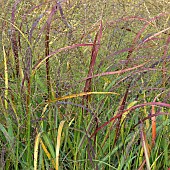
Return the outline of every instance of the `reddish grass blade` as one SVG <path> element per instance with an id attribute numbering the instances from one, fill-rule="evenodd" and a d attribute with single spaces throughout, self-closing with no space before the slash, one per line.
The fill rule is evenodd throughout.
<path id="1" fill-rule="evenodd" d="M 138 33 L 134 40 L 134 43 L 138 43 L 137 42 L 140 38 L 142 34 L 149 25 L 152 25 L 153 26 L 152 22 L 161 17 L 161 16 L 170 15 L 167 13 L 160 13 L 160 14 L 150 19 L 143 27 Z"/>
<path id="2" fill-rule="evenodd" d="M 163 33 L 169 30 L 170 28 L 170 27 L 169 27 L 165 29 L 152 35 L 147 37 L 148 38 L 144 38 L 144 40 L 139 44 L 142 44 L 150 40 L 153 40 L 154 37 L 158 36 Z"/>
<path id="3" fill-rule="evenodd" d="M 96 59 L 98 52 L 99 48 L 102 35 L 102 20 L 99 27 L 99 30 L 97 34 L 96 35 L 93 45 L 92 51 L 90 64 L 88 73 L 88 77 L 91 77 L 94 71 L 94 67 L 96 60 Z M 87 79 L 86 80 L 85 86 L 84 88 L 84 92 L 88 92 L 91 91 L 91 78 Z M 88 97 L 84 97 L 83 99 L 83 103 L 84 103 L 84 99 L 86 99 L 88 103 Z"/>
<path id="4" fill-rule="evenodd" d="M 144 21 L 145 23 L 145 24 L 141 30 L 139 31 L 138 32 L 136 36 L 133 41 L 133 42 L 131 46 L 127 51 L 128 51 L 127 60 L 125 64 L 125 65 L 124 69 L 125 68 L 128 66 L 129 60 L 133 52 L 141 46 L 141 44 L 143 44 L 148 41 L 154 38 L 156 36 L 154 35 L 155 36 L 150 36 L 142 41 L 142 43 L 138 44 L 140 38 L 142 34 L 146 29 L 149 25 L 155 26 L 151 23 L 162 16 L 165 16 L 170 14 L 168 13 L 161 13 L 157 16 L 152 18 L 148 21 L 147 19 L 134 16 L 130 17 L 123 18 L 118 20 L 119 21 L 112 22 L 111 21 L 109 25 L 111 24 L 115 24 L 121 21 L 126 21 L 135 20 Z M 168 30 L 170 28 L 168 28 L 162 31 L 160 32 L 162 33 Z M 132 30 L 127 30 L 130 31 Z M 158 34 L 160 34 L 159 32 Z M 157 36 L 157 33 L 156 34 Z"/>
<path id="5" fill-rule="evenodd" d="M 127 60 L 125 64 L 125 65 L 124 69 L 125 68 L 128 66 L 129 60 L 136 47 L 135 48 L 136 44 L 137 41 L 133 41 L 133 42 L 131 46 L 128 50 L 128 53 L 126 58 Z M 116 23 L 122 21 L 123 20 L 124 21 L 137 20 L 141 21 L 145 21 L 147 23 L 144 25 L 148 25 L 152 23 L 148 21 L 144 18 L 137 17 L 135 16 L 131 16 L 133 17 L 128 17 L 121 19 L 117 21 L 116 22 Z M 139 34 L 138 32 L 137 36 Z"/>
<path id="6" fill-rule="evenodd" d="M 68 22 L 64 14 L 63 9 L 61 5 L 61 2 L 58 1 L 57 3 L 57 7 L 59 10 L 61 17 L 62 21 L 67 28 L 70 29 L 71 29 L 71 26 Z M 70 33 L 71 33 L 71 32 L 70 31 Z"/>
<path id="7" fill-rule="evenodd" d="M 144 63 L 137 66 L 131 67 L 133 68 L 129 68 L 122 70 L 120 70 L 112 72 L 106 72 L 102 73 L 87 77 L 87 78 L 82 79 L 82 81 L 83 81 L 93 78 L 103 76 L 116 74 L 120 74 L 136 69 L 142 67 L 147 63 L 150 61 L 148 61 Z"/>
<path id="8" fill-rule="evenodd" d="M 48 24 L 46 25 L 45 23 L 43 26 L 40 31 L 40 32 L 35 41 L 36 44 L 39 40 L 41 36 L 43 31 L 46 29 L 47 25 L 49 25 L 51 24 L 53 15 L 56 13 L 57 9 L 56 6 L 58 5 L 54 6 L 53 6 L 50 13 L 48 18 L 46 22 Z M 37 7 L 39 7 L 38 5 Z"/>
<path id="9" fill-rule="evenodd" d="M 46 30 L 45 41 L 45 57 L 47 57 L 49 55 L 50 51 L 49 43 L 50 41 L 50 27 L 52 20 L 53 15 L 56 13 L 56 6 L 53 6 L 50 13 L 49 18 L 47 20 Z M 50 70 L 50 62 L 48 57 L 46 60 L 46 78 L 47 84 L 48 94 L 48 98 L 51 98 L 51 93 L 52 95 L 51 89 Z"/>
<path id="10" fill-rule="evenodd" d="M 145 121 L 145 120 L 154 118 L 155 117 L 162 115 L 169 115 L 170 113 L 162 112 L 157 112 L 159 113 L 152 114 L 148 116 L 141 120 L 135 125 L 134 126 L 132 129 L 133 129 L 137 126 Z M 155 135 L 156 133 L 156 128 L 155 130 Z M 153 136 L 152 139 L 153 141 Z M 156 123 L 155 122 L 155 124 L 156 124 Z M 152 127 L 153 127 L 153 126 L 152 125 Z"/>
<path id="11" fill-rule="evenodd" d="M 41 14 L 33 23 L 30 31 L 29 32 L 29 41 L 31 42 L 33 32 L 36 27 L 40 21 L 43 17 L 43 14 Z"/>
<path id="12" fill-rule="evenodd" d="M 131 48 L 126 48 L 122 49 L 110 54 L 107 58 L 108 59 L 109 59 L 115 56 L 125 52 L 129 52 L 128 53 L 132 51 L 136 51 L 140 49 L 146 49 L 151 48 L 154 46 L 152 45 L 144 45 L 143 42 L 145 42 L 145 43 L 150 41 L 153 40 L 151 41 L 155 40 L 159 41 L 157 40 L 163 40 L 163 38 L 159 38 L 151 37 L 150 38 L 148 37 L 146 38 L 144 38 L 144 39 L 140 41 L 140 45 L 135 46 L 135 49 L 134 46 L 129 47 Z"/>
<path id="13" fill-rule="evenodd" d="M 94 71 L 94 66 L 96 62 L 97 55 L 100 47 L 100 45 L 102 34 L 102 20 L 101 20 L 99 28 L 99 30 L 96 35 L 95 38 L 92 49 L 91 59 L 88 73 L 88 77 L 92 76 Z M 91 90 L 91 85 L 92 81 L 91 83 L 92 79 L 91 81 L 92 78 L 88 79 L 86 79 L 84 90 L 84 92 L 90 92 Z M 88 104 L 90 96 L 83 96 L 82 103 L 83 106 L 84 104 L 85 99 L 86 101 L 86 106 L 88 109 Z M 96 128 L 98 128 L 98 123 L 97 119 L 95 119 L 96 121 Z M 96 137 L 94 137 L 94 145 L 96 142 Z M 84 112 L 83 108 L 82 110 L 82 114 Z"/>
<path id="14" fill-rule="evenodd" d="M 170 104 L 159 102 L 148 102 L 150 103 L 145 103 L 137 105 L 125 110 L 121 113 L 119 113 L 115 116 L 110 119 L 110 120 L 106 122 L 97 129 L 91 136 L 91 138 L 95 135 L 97 135 L 95 134 L 106 126 L 113 121 L 113 123 L 116 119 L 121 117 L 122 115 L 123 114 L 128 111 L 129 111 L 129 112 L 137 109 L 138 108 L 146 106 L 150 106 L 154 105 L 157 106 L 166 107 L 170 108 Z"/>
<path id="15" fill-rule="evenodd" d="M 111 21 L 106 23 L 110 26 L 114 25 L 123 21 L 129 21 L 133 20 L 144 21 L 145 23 L 152 24 L 146 19 L 141 17 L 135 16 L 129 16 L 131 17 L 127 17 L 119 19 L 116 21 Z"/>
<path id="16" fill-rule="evenodd" d="M 145 165 L 146 161 L 147 160 L 144 160 L 138 169 L 139 170 L 143 170 L 143 166 Z"/>
<path id="17" fill-rule="evenodd" d="M 155 144 L 156 138 L 156 120 L 155 107 L 156 106 L 152 105 L 151 114 L 153 117 L 151 118 L 152 122 L 152 146 L 156 145 Z M 154 98 L 153 102 L 156 102 L 157 98 L 163 93 L 160 93 L 159 95 Z"/>

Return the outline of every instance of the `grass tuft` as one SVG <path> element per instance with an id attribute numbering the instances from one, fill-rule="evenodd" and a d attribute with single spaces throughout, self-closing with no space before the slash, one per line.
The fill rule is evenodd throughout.
<path id="1" fill-rule="evenodd" d="M 34 1 L 7 0 L 0 2 L 1 23 L 0 40 L 0 47 L 2 54 L 0 58 L 0 163 L 0 169 L 10 169 L 49 170 L 53 169 L 74 170 L 84 169 L 107 170 L 115 169 L 124 170 L 149 169 L 153 170 L 170 168 L 170 137 L 170 55 L 170 26 L 169 0 L 125 1 L 82 0 L 42 1 L 38 0 Z"/>

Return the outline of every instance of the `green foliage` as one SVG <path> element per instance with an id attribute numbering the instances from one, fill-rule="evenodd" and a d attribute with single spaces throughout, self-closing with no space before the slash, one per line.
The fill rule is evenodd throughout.
<path id="1" fill-rule="evenodd" d="M 59 2 L 53 1 L 34 1 L 9 0 L 0 2 L 0 19 L 1 23 L 0 36 L 0 47 L 1 51 L 0 64 L 0 169 L 35 169 L 44 170 L 48 169 L 79 170 L 101 169 L 106 170 L 116 169 L 120 170 L 153 169 L 153 170 L 170 168 L 170 121 L 169 117 L 170 109 L 170 53 L 169 4 L 168 0 L 163 1 L 157 0 L 138 1 L 100 0 L 68 0 Z"/>

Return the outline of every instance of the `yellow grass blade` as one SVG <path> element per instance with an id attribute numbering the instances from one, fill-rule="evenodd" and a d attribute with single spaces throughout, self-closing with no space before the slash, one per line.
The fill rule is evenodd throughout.
<path id="1" fill-rule="evenodd" d="M 121 124 L 123 122 L 127 115 L 130 111 L 125 111 L 127 112 L 123 113 L 121 120 Z M 128 109 L 134 106 L 137 102 L 138 101 L 134 101 L 130 103 L 127 107 L 127 109 Z"/>
<path id="2" fill-rule="evenodd" d="M 59 168 L 59 154 L 60 144 L 61 138 L 61 134 L 63 127 L 63 126 L 65 122 L 66 121 L 61 121 L 58 129 L 57 143 L 56 148 L 56 170 L 60 169 Z"/>
<path id="3" fill-rule="evenodd" d="M 34 152 L 34 170 L 37 170 L 38 156 L 38 150 L 40 139 L 42 132 L 38 134 L 37 135 L 35 139 Z"/>
<path id="4" fill-rule="evenodd" d="M 4 45 L 3 47 L 4 61 L 4 68 L 5 82 L 5 93 L 4 98 L 5 96 L 5 103 L 4 101 L 5 105 L 5 109 L 9 108 L 8 107 L 8 101 L 7 103 L 8 94 L 8 73 L 7 62 L 5 50 Z"/>
<path id="5" fill-rule="evenodd" d="M 52 163 L 53 167 L 55 167 L 55 163 L 51 156 L 51 155 L 48 151 L 42 140 L 40 138 L 40 143 L 45 153 L 48 158 Z"/>
<path id="6" fill-rule="evenodd" d="M 48 105 L 49 104 L 46 104 L 43 109 L 41 116 L 42 120 L 44 117 L 44 115 L 47 109 Z M 41 122 L 41 127 L 43 128 L 44 121 Z"/>
<path id="7" fill-rule="evenodd" d="M 69 99 L 83 96 L 87 95 L 96 94 L 111 94 L 120 95 L 118 93 L 112 92 L 82 92 L 78 94 L 73 94 L 66 96 L 56 98 L 53 100 L 49 100 L 48 103 L 50 103 L 57 102 L 57 101 Z"/>

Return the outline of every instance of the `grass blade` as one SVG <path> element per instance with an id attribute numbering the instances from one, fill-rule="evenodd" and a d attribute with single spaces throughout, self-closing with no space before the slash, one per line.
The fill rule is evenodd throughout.
<path id="1" fill-rule="evenodd" d="M 166 107 L 170 108 L 170 104 L 158 102 L 149 102 L 151 103 L 146 103 L 137 105 L 125 110 L 121 113 L 119 113 L 115 116 L 110 119 L 110 120 L 106 122 L 97 129 L 91 136 L 91 138 L 100 130 L 104 128 L 106 126 L 113 121 L 113 123 L 116 119 L 121 117 L 122 115 L 123 114 L 127 112 L 128 111 L 132 111 L 138 108 L 146 106 L 153 106 L 151 105 Z"/>
<path id="2" fill-rule="evenodd" d="M 149 158 L 149 155 L 148 150 L 149 150 L 147 146 L 146 137 L 144 133 L 142 125 L 141 126 L 140 130 L 141 132 L 141 138 L 142 144 L 144 151 L 146 161 L 147 169 L 147 170 L 151 170 Z"/>
<path id="3" fill-rule="evenodd" d="M 35 139 L 34 150 L 34 170 L 37 170 L 38 160 L 38 150 L 40 139 L 42 133 L 38 133 Z"/>
<path id="4" fill-rule="evenodd" d="M 43 150 L 48 158 L 51 162 L 54 168 L 55 167 L 56 167 L 55 163 L 54 158 L 53 159 L 50 153 L 45 145 L 41 139 L 40 138 L 40 143 Z"/>
<path id="5" fill-rule="evenodd" d="M 59 151 L 60 147 L 61 135 L 62 131 L 65 121 L 61 121 L 59 125 L 57 139 L 56 152 L 56 170 L 59 170 Z"/>
<path id="6" fill-rule="evenodd" d="M 88 92 L 91 91 L 91 79 L 92 77 L 90 76 L 92 76 L 94 71 L 94 66 L 96 62 L 96 59 L 100 45 L 100 43 L 102 35 L 102 20 L 99 27 L 99 31 L 97 33 L 93 44 L 92 51 L 90 64 L 88 74 L 89 79 L 86 79 L 85 87 L 84 88 L 84 92 Z M 84 97 L 83 98 L 83 102 L 84 104 L 84 100 L 85 98 L 88 104 L 88 99 L 89 95 L 88 97 L 86 96 Z"/>
<path id="7" fill-rule="evenodd" d="M 48 101 L 48 103 L 52 103 L 63 100 L 74 98 L 85 96 L 93 94 L 107 94 L 105 95 L 109 94 L 113 94 L 118 95 L 120 94 L 113 92 L 82 92 L 78 94 L 73 94 L 66 96 L 61 97 L 51 100 Z"/>

